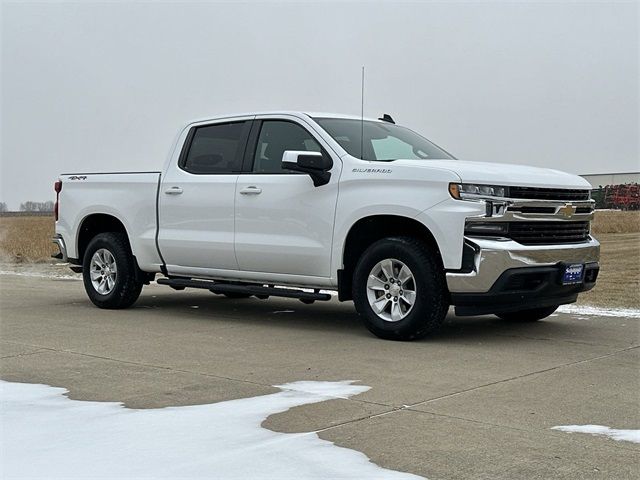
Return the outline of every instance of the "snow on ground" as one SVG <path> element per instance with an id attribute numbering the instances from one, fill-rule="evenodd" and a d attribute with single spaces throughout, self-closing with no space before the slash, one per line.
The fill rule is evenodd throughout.
<path id="1" fill-rule="evenodd" d="M 278 433 L 262 428 L 261 424 L 268 416 L 301 405 L 316 403 L 335 398 L 346 398 L 369 390 L 367 386 L 353 385 L 349 382 L 296 382 L 278 386 L 280 392 L 272 394 L 211 404 L 155 409 L 127 409 L 120 403 L 71 400 L 65 396 L 66 389 L 48 386 L 0 381 L 0 469 L 2 478 L 32 478 L 63 479 L 99 477 L 114 478 L 143 478 L 298 479 L 356 478 L 377 479 L 414 479 L 419 477 L 378 467 L 360 452 L 337 446 L 331 442 L 320 439 L 315 432 L 292 434 Z"/>
<path id="2" fill-rule="evenodd" d="M 640 443 L 640 430 L 622 429 L 613 429 L 607 426 L 593 425 L 568 425 L 564 426 L 556 426 L 551 428 L 554 430 L 558 430 L 571 433 L 582 433 L 594 435 L 606 436 L 618 441 L 624 441 L 636 443 Z"/>
<path id="3" fill-rule="evenodd" d="M 73 272 L 68 268 L 68 264 L 38 263 L 0 263 L 0 275 L 13 275 L 42 278 L 48 278 L 56 280 L 82 280 L 82 276 Z"/>
<path id="4" fill-rule="evenodd" d="M 587 315 L 600 316 L 624 318 L 640 318 L 640 310 L 636 309 L 620 308 L 609 308 L 581 305 L 569 304 L 571 305 L 563 305 L 558 308 L 557 312 L 576 315 Z"/>

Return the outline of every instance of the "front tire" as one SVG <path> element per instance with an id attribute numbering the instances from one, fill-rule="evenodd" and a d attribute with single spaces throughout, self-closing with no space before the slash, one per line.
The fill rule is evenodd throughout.
<path id="1" fill-rule="evenodd" d="M 131 306 L 138 298 L 141 292 L 143 284 L 138 279 L 136 273 L 137 267 L 130 249 L 126 234 L 111 232 L 96 235 L 90 242 L 85 252 L 83 260 L 83 279 L 86 292 L 93 304 L 100 308 L 109 309 L 122 309 Z"/>
<path id="2" fill-rule="evenodd" d="M 394 340 L 412 340 L 421 338 L 438 329 L 444 321 L 448 310 L 448 295 L 443 268 L 439 257 L 423 242 L 411 237 L 393 237 L 377 241 L 366 250 L 356 265 L 353 284 L 353 297 L 356 308 L 365 325 L 372 333 L 380 338 Z"/>
<path id="3" fill-rule="evenodd" d="M 534 322 L 546 318 L 555 312 L 559 305 L 547 307 L 502 313 L 495 314 L 500 318 L 504 320 L 516 322 Z"/>

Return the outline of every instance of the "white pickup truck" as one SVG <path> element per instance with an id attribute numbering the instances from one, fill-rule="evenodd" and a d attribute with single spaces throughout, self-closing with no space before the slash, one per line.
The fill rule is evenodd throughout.
<path id="1" fill-rule="evenodd" d="M 502 318 L 532 322 L 549 316 L 559 305 L 574 302 L 579 293 L 593 288 L 599 269 L 599 243 L 589 234 L 594 207 L 588 183 L 580 177 L 555 170 L 505 164 L 461 161 L 408 128 L 396 125 L 388 114 L 377 120 L 340 115 L 284 112 L 228 116 L 190 123 L 180 132 L 162 170 L 146 172 L 62 174 L 56 184 L 56 242 L 61 252 L 56 256 L 83 273 L 85 290 L 93 303 L 102 308 L 126 308 L 136 302 L 143 285 L 154 280 L 177 290 L 196 287 L 233 298 L 279 296 L 297 298 L 306 303 L 332 298 L 327 290 L 337 291 L 340 301 L 352 300 L 367 328 L 381 338 L 407 340 L 422 337 L 440 326 L 452 304 L 457 315 L 495 314 Z"/>

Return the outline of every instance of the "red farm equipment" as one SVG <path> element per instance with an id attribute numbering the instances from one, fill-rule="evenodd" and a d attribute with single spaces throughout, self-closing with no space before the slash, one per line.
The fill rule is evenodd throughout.
<path id="1" fill-rule="evenodd" d="M 640 210 L 640 184 L 634 183 L 632 184 L 608 185 L 604 187 L 603 207 L 609 209 L 632 210 Z"/>

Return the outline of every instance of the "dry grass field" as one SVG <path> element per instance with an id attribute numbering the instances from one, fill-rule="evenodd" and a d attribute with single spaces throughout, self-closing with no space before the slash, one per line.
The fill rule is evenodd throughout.
<path id="1" fill-rule="evenodd" d="M 612 233 L 596 234 L 597 239 L 601 242 L 601 257 L 600 264 L 601 268 L 597 284 L 594 289 L 579 296 L 579 303 L 585 305 L 592 305 L 608 307 L 640 308 L 640 233 Z"/>
<path id="2" fill-rule="evenodd" d="M 595 219 L 592 225 L 592 231 L 593 235 L 615 233 L 636 233 L 640 232 L 640 211 L 625 211 L 603 210 L 599 210 L 595 212 Z"/>
<path id="3" fill-rule="evenodd" d="M 0 261 L 16 263 L 35 263 L 50 262 L 52 254 L 57 253 L 57 249 L 51 241 L 55 225 L 53 216 L 1 216 L 0 221 Z"/>
<path id="4" fill-rule="evenodd" d="M 640 308 L 640 252 L 640 212 L 598 211 L 593 226 L 593 231 L 602 244 L 601 270 L 597 288 L 580 296 L 579 303 L 584 304 L 608 307 Z M 0 217 L 0 262 L 9 263 L 42 263 L 51 261 L 50 256 L 57 251 L 50 239 L 54 233 L 54 218 L 48 217 Z"/>

